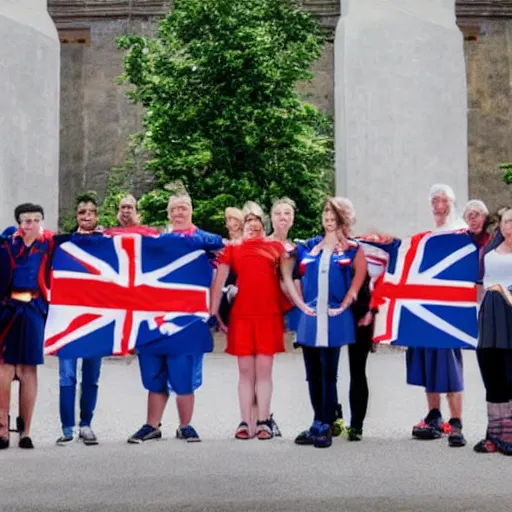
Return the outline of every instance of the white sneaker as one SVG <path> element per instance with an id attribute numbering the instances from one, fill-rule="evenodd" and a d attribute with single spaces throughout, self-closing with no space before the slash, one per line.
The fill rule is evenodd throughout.
<path id="1" fill-rule="evenodd" d="M 79 438 L 83 441 L 85 445 L 97 445 L 98 441 L 96 436 L 90 426 L 84 426 L 79 428 Z"/>

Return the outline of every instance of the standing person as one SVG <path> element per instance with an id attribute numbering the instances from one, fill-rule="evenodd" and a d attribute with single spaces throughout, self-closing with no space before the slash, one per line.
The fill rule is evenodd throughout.
<path id="1" fill-rule="evenodd" d="M 474 447 L 475 452 L 486 453 L 498 451 L 512 456 L 512 208 L 507 208 L 502 214 L 499 227 L 502 240 L 496 247 L 489 246 L 484 250 L 483 267 L 483 286 L 485 294 L 479 312 L 479 340 L 477 348 L 477 357 L 481 373 L 486 390 L 487 412 L 488 419 L 486 437 Z"/>
<path id="2" fill-rule="evenodd" d="M 225 208 L 225 223 L 229 238 L 225 243 L 232 244 L 237 244 L 242 243 L 244 226 L 243 214 L 240 209 L 232 207 Z M 221 302 L 219 308 L 219 315 L 222 321 L 227 326 L 229 322 L 229 316 L 233 301 L 236 296 L 237 291 L 236 282 L 236 274 L 231 270 L 226 280 L 222 295 Z"/>
<path id="3" fill-rule="evenodd" d="M 81 372 L 82 376 L 80 391 L 80 411 L 79 438 L 83 440 L 85 445 L 98 445 L 97 437 L 91 427 L 94 411 L 97 402 L 98 388 L 102 358 L 88 358 L 82 360 Z M 57 445 L 63 446 L 74 440 L 76 388 L 77 382 L 77 359 L 67 359 L 59 358 L 60 404 L 60 414 L 62 434 L 56 441 Z M 98 228 L 97 203 L 93 195 L 85 194 L 78 198 L 76 213 L 77 227 L 76 234 L 81 235 L 100 235 L 101 231 Z"/>
<path id="4" fill-rule="evenodd" d="M 356 326 L 355 343 L 348 345 L 349 368 L 350 372 L 349 399 L 351 418 L 350 426 L 345 428 L 343 418 L 343 406 L 338 402 L 336 409 L 336 418 L 332 426 L 332 436 L 336 437 L 346 431 L 348 441 L 358 441 L 362 440 L 364 420 L 366 416 L 369 396 L 369 390 L 366 369 L 368 355 L 373 349 L 373 330 L 374 312 L 370 310 L 371 292 L 371 277 L 368 272 L 355 301 L 351 307 L 352 312 Z M 345 220 L 347 237 L 352 237 L 352 228 L 355 223 L 356 218 L 354 206 L 349 199 L 336 196 L 335 200 Z M 311 249 L 322 240 L 322 237 L 316 237 L 305 242 L 306 248 Z"/>
<path id="5" fill-rule="evenodd" d="M 449 431 L 448 442 L 450 447 L 463 447 L 466 443 L 462 430 L 462 405 L 463 377 L 463 366 L 462 353 L 459 349 L 417 348 L 409 348 L 406 355 L 407 371 L 407 384 L 425 387 L 428 409 L 428 413 L 422 421 L 413 427 L 412 436 L 419 439 L 431 440 L 440 438 L 445 431 Z M 435 224 L 435 231 L 448 231 L 465 228 L 465 224 L 456 218 L 454 191 L 447 185 L 437 184 L 430 189 L 429 199 Z M 441 394 L 446 394 L 451 416 L 447 425 L 444 424 L 441 412 Z"/>
<path id="6" fill-rule="evenodd" d="M 347 210 L 336 198 L 328 198 L 325 203 L 322 218 L 325 233 L 321 241 L 310 250 L 299 247 L 297 258 L 301 268 L 303 297 L 300 296 L 292 280 L 292 262 L 283 262 L 283 276 L 289 293 L 302 312 L 297 332 L 297 341 L 302 349 L 314 418 L 312 426 L 300 434 L 295 441 L 298 445 L 313 445 L 319 449 L 332 446 L 332 426 L 336 418 L 337 398 L 337 375 L 341 347 L 355 342 L 355 329 L 354 318 L 351 308 L 368 273 L 364 254 L 357 243 L 348 239 L 351 223 Z"/>
<path id="7" fill-rule="evenodd" d="M 191 442 L 197 442 L 201 440 L 196 430 L 191 424 L 194 410 L 195 400 L 194 392 L 202 385 L 203 353 L 193 353 L 176 356 L 163 356 L 147 353 L 139 353 L 138 356 L 142 382 L 148 393 L 147 419 L 145 424 L 128 439 L 128 443 L 138 444 L 148 440 L 162 438 L 162 433 L 160 428 L 170 389 L 176 393 L 176 402 L 179 419 L 179 425 L 176 431 L 176 438 Z M 204 239 L 204 245 L 217 249 L 222 247 L 221 237 L 207 233 L 197 228 L 192 221 L 193 211 L 191 197 L 182 189 L 169 198 L 168 206 L 169 232 L 186 236 L 196 236 Z M 207 351 L 211 351 L 212 340 L 209 328 L 205 323 L 200 322 L 174 335 L 174 343 L 185 343 L 192 337 L 196 337 L 196 345 L 201 345 Z"/>
<path id="8" fill-rule="evenodd" d="M 265 218 L 262 210 L 257 204 L 250 202 L 244 206 L 244 220 L 247 237 L 240 245 L 228 245 L 220 259 L 220 263 L 212 288 L 211 310 L 213 315 L 217 315 L 222 288 L 231 269 L 237 274 L 238 293 L 232 309 L 228 330 L 219 317 L 220 327 L 227 331 L 228 339 L 226 352 L 238 358 L 239 380 L 238 390 L 241 420 L 235 434 L 236 439 L 248 439 L 256 436 L 261 440 L 268 440 L 274 437 L 273 423 L 270 416 L 272 391 L 272 369 L 275 355 L 284 351 L 284 325 L 280 300 L 281 289 L 278 272 L 280 261 L 285 252 L 282 242 L 265 239 Z M 256 401 L 258 411 L 255 432 L 251 423 L 251 410 Z"/>
<path id="9" fill-rule="evenodd" d="M 12 380 L 16 377 L 20 380 L 19 397 L 19 405 L 20 415 L 17 422 L 17 429 L 20 434 L 19 448 L 30 449 L 34 447 L 30 434 L 32 419 L 37 393 L 37 365 L 43 364 L 44 327 L 47 313 L 49 262 L 53 247 L 53 234 L 43 229 L 44 210 L 40 205 L 25 203 L 16 207 L 14 213 L 19 228 L 14 234 L 1 242 L 1 248 L 8 255 L 10 266 L 8 289 L 8 296 L 0 307 L 0 449 L 8 448 L 10 443 L 8 429 L 11 388 Z"/>

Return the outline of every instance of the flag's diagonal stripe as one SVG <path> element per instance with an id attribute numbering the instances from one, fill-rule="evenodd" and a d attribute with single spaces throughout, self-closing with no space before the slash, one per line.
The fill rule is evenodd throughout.
<path id="1" fill-rule="evenodd" d="M 75 341 L 80 338 L 85 336 L 114 322 L 116 318 L 109 316 L 100 316 L 93 314 L 83 314 L 74 318 L 63 331 L 47 339 L 45 343 L 45 354 L 53 354 L 63 347 Z M 90 320 L 86 320 L 88 316 Z"/>
<path id="2" fill-rule="evenodd" d="M 59 246 L 61 250 L 62 250 L 68 254 L 74 259 L 81 263 L 85 266 L 94 268 L 98 272 L 105 278 L 115 282 L 119 279 L 119 274 L 106 262 L 84 250 L 72 242 L 66 242 Z"/>
<path id="3" fill-rule="evenodd" d="M 417 276 L 423 280 L 432 279 L 437 275 L 444 271 L 462 259 L 470 254 L 474 253 L 476 250 L 476 246 L 472 244 L 469 244 L 465 246 L 452 253 L 431 267 L 421 272 L 414 273 L 411 279 L 415 279 Z"/>
<path id="4" fill-rule="evenodd" d="M 202 255 L 205 254 L 205 250 L 197 250 L 180 257 L 168 264 L 160 268 L 141 274 L 140 278 L 147 282 L 155 282 L 182 267 L 190 263 L 198 258 Z"/>
<path id="5" fill-rule="evenodd" d="M 442 318 L 428 310 L 419 304 L 408 303 L 403 307 L 405 307 L 419 318 L 436 328 L 453 337 L 471 346 L 475 347 L 477 344 L 477 339 L 464 332 Z M 476 320 L 476 305 L 474 306 L 475 312 L 475 322 Z"/>

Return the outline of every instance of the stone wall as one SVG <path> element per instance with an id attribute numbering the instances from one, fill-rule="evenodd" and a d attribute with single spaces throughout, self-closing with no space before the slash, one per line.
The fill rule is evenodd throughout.
<path id="1" fill-rule="evenodd" d="M 70 213 L 76 193 L 86 190 L 97 190 L 101 196 L 106 191 L 108 170 L 123 162 L 130 135 L 140 127 L 140 110 L 127 101 L 122 87 L 115 84 L 115 79 L 122 71 L 122 53 L 117 50 L 114 43 L 116 36 L 129 32 L 152 33 L 158 18 L 170 8 L 172 2 L 168 0 L 134 0 L 130 2 L 109 0 L 49 0 L 49 8 L 61 35 L 61 121 L 60 216 Z M 510 189 L 503 184 L 501 171 L 497 167 L 500 162 L 512 161 L 512 123 L 510 114 L 512 58 L 512 0 L 467 0 L 457 2 L 458 21 L 466 35 L 466 52 L 469 92 L 469 148 L 470 196 L 483 198 L 492 209 L 510 201 Z M 302 0 L 303 7 L 317 16 L 328 39 L 322 56 L 313 68 L 315 78 L 311 84 L 299 84 L 299 92 L 328 113 L 333 113 L 333 87 L 334 65 L 332 36 L 339 14 L 339 0 Z M 141 192 L 147 184 L 135 179 L 133 189 L 136 194 Z"/>

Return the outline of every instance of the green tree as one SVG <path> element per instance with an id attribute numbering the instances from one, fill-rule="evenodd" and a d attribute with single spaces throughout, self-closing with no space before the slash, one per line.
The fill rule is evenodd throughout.
<path id="1" fill-rule="evenodd" d="M 505 183 L 510 184 L 512 184 L 512 163 L 503 163 L 499 165 L 500 169 L 504 170 L 504 176 L 503 176 Z"/>
<path id="2" fill-rule="evenodd" d="M 166 219 L 167 183 L 181 180 L 193 197 L 197 223 L 206 229 L 217 231 L 222 228 L 222 210 L 227 206 L 241 206 L 246 200 L 255 200 L 268 209 L 273 199 L 286 195 L 297 201 L 295 236 L 306 236 L 317 229 L 321 204 L 332 183 L 333 154 L 331 121 L 314 106 L 302 101 L 295 89 L 296 82 L 311 79 L 310 66 L 320 56 L 323 42 L 316 21 L 292 0 L 176 0 L 174 8 L 160 24 L 155 37 L 129 36 L 119 38 L 118 43 L 126 52 L 121 82 L 132 85 L 127 96 L 144 107 L 144 127 L 140 140 L 151 156 L 146 166 L 155 176 L 157 188 L 140 200 L 146 223 L 160 223 Z"/>

